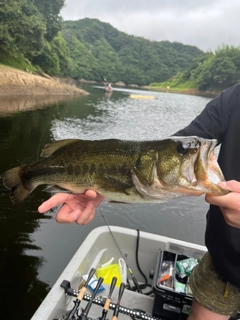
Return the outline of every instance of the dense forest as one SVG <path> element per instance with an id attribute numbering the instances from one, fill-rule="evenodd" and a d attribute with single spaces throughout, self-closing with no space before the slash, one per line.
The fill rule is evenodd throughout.
<path id="1" fill-rule="evenodd" d="M 218 90 L 218 91 L 231 86 L 239 82 L 240 82 L 240 47 L 236 47 L 224 45 L 222 47 L 217 49 L 214 53 L 210 52 L 205 53 L 193 60 L 191 64 L 184 72 L 180 72 L 167 81 L 163 83 L 152 83 L 151 86 L 162 87 L 169 87 L 177 89 L 188 88 L 195 88 L 201 91 Z"/>
<path id="2" fill-rule="evenodd" d="M 165 41 L 159 42 L 147 40 L 143 38 L 128 35 L 113 28 L 110 24 L 101 22 L 96 19 L 90 19 L 86 18 L 78 21 L 64 21 L 63 26 L 62 33 L 70 52 L 71 61 L 70 74 L 75 77 L 82 77 L 86 79 L 101 81 L 105 76 L 110 82 L 122 81 L 127 84 L 147 85 L 154 81 L 163 81 L 173 76 L 178 72 L 186 70 L 190 65 L 191 61 L 203 53 L 196 47 L 184 45 L 176 42 L 172 43 Z"/>
<path id="3" fill-rule="evenodd" d="M 205 53 L 196 47 L 174 42 L 165 41 L 157 42 L 138 37 L 121 32 L 111 26 L 96 19 L 84 19 L 76 21 L 63 21 L 60 15 L 60 11 L 64 4 L 65 0 L 2 0 L 0 4 L 0 63 L 20 68 L 31 72 L 46 73 L 53 76 L 98 81 L 102 81 L 106 78 L 111 82 L 121 81 L 127 84 L 166 86 L 184 88 L 197 88 L 202 91 L 211 88 L 223 88 L 240 81 L 240 48 L 224 46 L 213 52 Z"/>
<path id="4" fill-rule="evenodd" d="M 64 4 L 64 0 L 5 0 L 0 2 L 0 63 L 24 67 L 30 71 L 34 69 L 56 76 L 67 76 L 77 79 L 83 78 L 87 80 L 101 81 L 105 78 L 112 82 L 122 81 L 127 84 L 147 85 L 152 82 L 159 82 L 164 81 L 176 74 L 187 69 L 192 61 L 203 52 L 196 47 L 175 43 L 150 41 L 143 38 L 128 35 L 113 28 L 110 24 L 101 22 L 96 19 L 84 19 L 77 21 L 62 21 L 59 12 Z"/>

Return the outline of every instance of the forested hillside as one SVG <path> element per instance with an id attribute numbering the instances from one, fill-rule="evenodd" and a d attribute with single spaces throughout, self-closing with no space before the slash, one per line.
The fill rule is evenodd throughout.
<path id="1" fill-rule="evenodd" d="M 107 23 L 103 23 L 96 19 L 90 19 L 86 18 L 78 21 L 67 21 L 63 22 L 62 34 L 70 51 L 70 56 L 71 60 L 69 72 L 74 78 L 83 78 L 93 80 L 102 81 L 103 77 L 107 78 L 110 82 L 122 81 L 128 84 L 146 85 L 154 81 L 163 81 L 171 77 L 180 71 L 186 70 L 190 65 L 191 61 L 204 52 L 195 47 L 181 44 L 176 42 L 172 43 L 165 41 L 159 42 L 147 40 L 143 38 L 133 36 L 119 31 Z"/>
<path id="2" fill-rule="evenodd" d="M 224 46 L 213 52 L 204 53 L 196 47 L 174 42 L 165 41 L 157 42 L 138 37 L 121 32 L 108 24 L 95 19 L 86 18 L 78 21 L 63 21 L 59 13 L 64 4 L 65 0 L 2 0 L 0 4 L 0 63 L 26 70 L 40 73 L 44 72 L 52 76 L 63 77 L 68 76 L 75 79 L 81 79 L 97 81 L 103 81 L 104 77 L 110 82 L 116 82 L 121 81 L 127 84 L 147 85 L 152 84 L 156 86 L 176 88 L 196 88 L 200 90 L 207 90 L 211 88 L 222 89 L 240 81 L 240 48 Z"/>
<path id="3" fill-rule="evenodd" d="M 69 76 L 75 79 L 83 78 L 87 80 L 103 81 L 103 77 L 112 82 L 121 81 L 131 84 L 147 85 L 152 82 L 160 82 L 168 79 L 178 72 L 186 70 L 194 59 L 202 53 L 198 48 L 177 43 L 150 41 L 142 38 L 129 35 L 119 31 L 108 24 L 95 19 L 84 19 L 77 21 L 62 21 L 59 13 L 64 4 L 64 0 L 2 0 L 0 4 L 0 63 L 33 71 L 44 72 L 56 76 Z"/>
<path id="4" fill-rule="evenodd" d="M 52 46 L 58 33 L 61 29 L 62 25 L 62 19 L 59 15 L 60 10 L 64 4 L 64 0 L 16 0 L 4 0 L 0 2 L 0 62 L 5 62 L 10 64 L 15 63 L 20 65 L 24 65 L 24 60 L 27 65 L 29 61 L 35 64 L 35 59 L 41 55 L 41 54 L 49 52 L 49 59 L 57 59 L 53 50 L 52 52 Z"/>

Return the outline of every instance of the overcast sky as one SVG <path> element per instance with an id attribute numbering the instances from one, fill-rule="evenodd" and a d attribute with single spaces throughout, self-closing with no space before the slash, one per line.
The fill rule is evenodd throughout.
<path id="1" fill-rule="evenodd" d="M 64 20 L 78 20 L 86 17 L 91 18 L 96 18 L 103 22 L 107 22 L 119 30 L 132 35 L 144 37 L 144 38 L 158 41 L 167 40 L 171 42 L 176 41 L 184 44 L 193 45 L 205 51 L 211 50 L 213 51 L 224 44 L 240 46 L 240 0 L 144 0 L 124 0 L 120 1 L 112 0 L 65 0 L 65 6 L 60 13 Z"/>

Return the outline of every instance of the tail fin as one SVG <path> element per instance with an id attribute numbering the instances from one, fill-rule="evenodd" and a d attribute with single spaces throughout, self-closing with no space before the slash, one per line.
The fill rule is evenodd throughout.
<path id="1" fill-rule="evenodd" d="M 34 188 L 29 182 L 29 181 L 23 179 L 23 170 L 25 166 L 20 166 L 9 170 L 0 175 L 0 178 L 3 179 L 3 183 L 6 188 L 11 189 L 11 193 L 10 195 L 11 199 L 14 204 L 17 204 L 21 202 L 32 192 Z"/>

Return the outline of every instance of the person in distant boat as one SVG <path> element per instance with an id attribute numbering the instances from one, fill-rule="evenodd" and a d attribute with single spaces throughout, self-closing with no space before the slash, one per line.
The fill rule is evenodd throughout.
<path id="1" fill-rule="evenodd" d="M 225 90 L 217 97 L 210 101 L 202 112 L 185 128 L 179 131 L 174 135 L 190 136 L 194 135 L 210 139 L 217 139 L 221 145 L 218 160 L 220 166 L 227 181 L 219 183 L 220 187 L 232 192 L 221 196 L 214 196 L 206 195 L 205 199 L 210 205 L 207 215 L 207 221 L 205 237 L 205 241 L 208 251 L 194 269 L 190 279 L 190 284 L 194 297 L 191 314 L 187 320 L 228 320 L 231 315 L 235 315 L 240 308 L 240 146 L 240 83 Z M 47 200 L 38 208 L 39 212 L 43 213 L 58 205 L 63 204 L 56 216 L 57 221 L 63 223 L 75 222 L 79 224 L 86 224 L 93 220 L 97 206 L 103 201 L 103 197 L 92 190 L 88 190 L 85 194 L 73 195 L 59 193 Z"/>
<path id="2" fill-rule="evenodd" d="M 104 80 L 104 87 L 106 88 L 108 86 L 108 82 L 105 78 Z"/>

